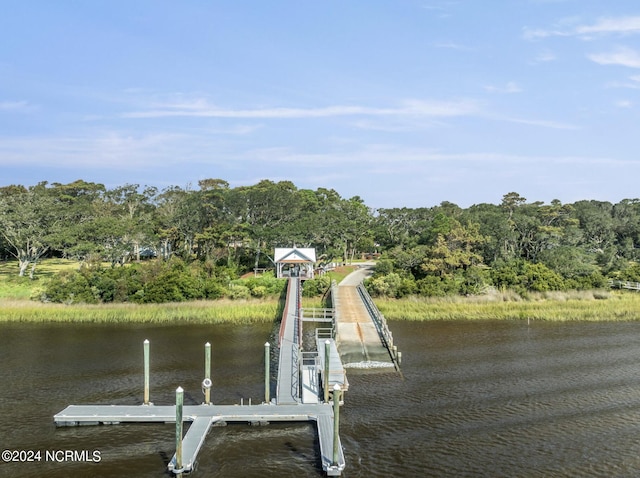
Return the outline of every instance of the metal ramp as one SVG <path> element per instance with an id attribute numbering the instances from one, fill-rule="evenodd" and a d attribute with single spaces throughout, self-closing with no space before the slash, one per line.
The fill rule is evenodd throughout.
<path id="1" fill-rule="evenodd" d="M 320 371 L 322 378 L 322 386 L 328 388 L 328 390 L 333 390 L 333 387 L 337 384 L 343 392 L 348 390 L 349 385 L 337 346 L 335 340 L 332 338 L 323 337 L 321 333 L 317 335 L 316 342 L 318 353 L 318 360 Z M 326 372 L 326 364 L 325 349 L 328 342 L 329 348 L 328 362 L 329 364 L 329 373 L 328 377 L 325 376 Z"/>
<path id="2" fill-rule="evenodd" d="M 287 298 L 279 335 L 280 347 L 276 399 L 278 405 L 288 405 L 300 403 L 299 385 L 299 374 L 300 370 L 299 359 L 301 329 L 299 320 L 300 300 L 300 278 L 290 278 L 288 282 Z"/>

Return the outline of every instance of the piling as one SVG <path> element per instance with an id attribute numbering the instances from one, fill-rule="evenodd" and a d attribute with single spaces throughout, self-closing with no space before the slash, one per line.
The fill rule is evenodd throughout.
<path id="1" fill-rule="evenodd" d="M 144 354 L 144 405 L 149 405 L 149 374 L 150 376 L 149 367 L 149 352 L 150 344 L 148 339 L 145 339 L 143 344 Z"/>
<path id="2" fill-rule="evenodd" d="M 324 403 L 329 403 L 329 385 L 330 363 L 330 341 L 326 339 L 325 343 L 324 362 L 324 379 L 323 383 L 324 397 Z"/>
<path id="3" fill-rule="evenodd" d="M 212 386 L 211 377 L 211 345 L 208 341 L 205 345 L 205 371 L 204 369 L 205 377 L 203 383 L 204 392 L 205 398 L 205 404 L 210 405 L 211 397 L 211 384 Z"/>
<path id="4" fill-rule="evenodd" d="M 182 460 L 182 442 L 183 420 L 183 398 L 184 392 L 181 386 L 176 389 L 176 461 L 173 473 L 180 476 L 184 470 Z"/>
<path id="5" fill-rule="evenodd" d="M 264 377 L 265 391 L 265 403 L 270 403 L 270 345 L 267 341 L 264 346 L 265 373 Z"/>
<path id="6" fill-rule="evenodd" d="M 332 465 L 337 467 L 339 459 L 339 411 L 341 390 L 339 385 L 335 384 L 333 388 L 333 398 L 334 420 L 333 452 L 333 460 Z"/>

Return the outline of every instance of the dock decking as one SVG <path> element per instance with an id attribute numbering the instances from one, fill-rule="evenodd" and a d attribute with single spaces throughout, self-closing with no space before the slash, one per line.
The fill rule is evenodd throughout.
<path id="1" fill-rule="evenodd" d="M 339 319 L 337 323 L 337 340 L 341 358 L 347 368 L 378 368 L 397 367 L 396 358 L 392 353 L 387 331 L 383 330 L 387 324 L 380 324 L 377 309 L 371 310 L 373 304 L 368 304 L 366 299 L 371 299 L 361 285 L 362 281 L 370 272 L 366 269 L 362 269 L 344 279 L 332 292 L 335 307 L 339 312 Z"/>
<path id="2" fill-rule="evenodd" d="M 278 373 L 276 396 L 278 405 L 292 405 L 300 402 L 299 390 L 300 386 L 299 379 L 299 355 L 301 331 L 301 327 L 299 315 L 301 290 L 299 278 L 290 278 L 288 282 L 287 297 L 279 334 L 279 350 Z"/>
<path id="3" fill-rule="evenodd" d="M 323 468 L 328 476 L 338 476 L 345 467 L 345 462 L 341 443 L 339 443 L 340 457 L 336 466 L 332 462 L 333 438 L 333 408 L 331 404 L 317 404 L 311 405 L 300 404 L 275 406 L 271 404 L 249 405 L 184 405 L 183 410 L 183 420 L 192 422 L 183 440 L 183 472 L 189 472 L 194 469 L 197 455 L 213 424 L 218 423 L 243 423 L 250 424 L 274 422 L 302 422 L 315 421 L 321 450 Z M 176 406 L 140 405 L 136 406 L 110 405 L 71 405 L 54 416 L 54 421 L 57 426 L 72 426 L 129 423 L 176 423 Z M 168 466 L 170 471 L 175 472 L 175 454 Z"/>

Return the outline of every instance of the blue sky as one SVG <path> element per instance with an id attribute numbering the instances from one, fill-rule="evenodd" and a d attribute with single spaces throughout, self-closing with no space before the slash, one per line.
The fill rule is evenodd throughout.
<path id="1" fill-rule="evenodd" d="M 202 178 L 225 178 L 232 187 L 255 184 L 261 179 L 290 180 L 300 188 L 333 188 L 344 197 L 361 196 L 370 207 L 430 207 L 447 200 L 463 207 L 485 202 L 498 204 L 506 192 L 517 191 L 529 201 L 619 200 L 640 197 L 640 4 L 635 0 L 333 0 L 313 1 L 95 0 L 25 1 L 4 3 L 0 17 L 0 185 L 87 180 L 113 187 L 125 184 L 195 187 Z"/>

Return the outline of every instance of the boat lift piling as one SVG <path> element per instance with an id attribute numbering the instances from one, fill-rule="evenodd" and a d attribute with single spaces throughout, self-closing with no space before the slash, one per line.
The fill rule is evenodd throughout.
<path id="1" fill-rule="evenodd" d="M 270 403 L 270 343 L 266 342 L 264 346 L 264 350 L 265 372 L 264 376 L 265 396 L 265 403 Z"/>
<path id="2" fill-rule="evenodd" d="M 143 343 L 144 367 L 144 405 L 150 405 L 149 398 L 150 400 L 149 391 L 149 385 L 150 365 L 149 367 L 150 344 L 148 339 L 145 339 Z"/>
<path id="3" fill-rule="evenodd" d="M 205 377 L 202 383 L 202 386 L 205 397 L 205 404 L 210 406 L 211 402 L 211 389 L 212 385 L 211 374 L 211 345 L 208 341 L 205 345 Z"/>

